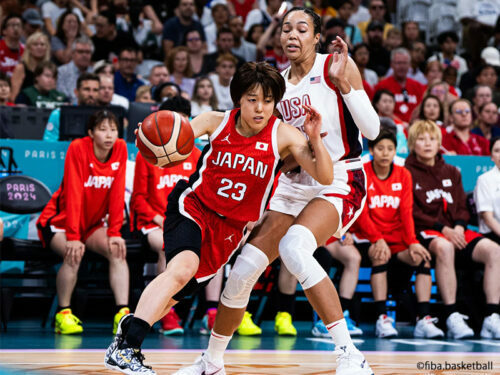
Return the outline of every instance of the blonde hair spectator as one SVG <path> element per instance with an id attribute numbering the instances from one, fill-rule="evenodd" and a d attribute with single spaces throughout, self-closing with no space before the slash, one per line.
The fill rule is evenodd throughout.
<path id="1" fill-rule="evenodd" d="M 433 121 L 427 120 L 417 120 L 411 125 L 409 129 L 408 140 L 408 147 L 411 153 L 413 152 L 417 138 L 421 135 L 428 132 L 431 136 L 435 136 L 438 140 L 439 147 L 441 147 L 442 141 L 442 134 L 440 129 L 437 124 Z"/>
<path id="2" fill-rule="evenodd" d="M 136 95 L 135 100 L 136 102 L 147 103 L 152 103 L 156 102 L 152 99 L 151 90 L 151 86 L 147 85 L 142 85 L 141 87 L 140 85 L 136 91 Z"/>

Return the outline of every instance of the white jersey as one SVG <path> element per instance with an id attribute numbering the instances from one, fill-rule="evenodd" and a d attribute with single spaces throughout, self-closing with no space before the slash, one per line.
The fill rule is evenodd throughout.
<path id="1" fill-rule="evenodd" d="M 362 150 L 362 140 L 361 133 L 355 123 L 339 91 L 331 81 L 328 75 L 328 64 L 333 55 L 317 54 L 313 67 L 305 77 L 295 86 L 288 81 L 290 67 L 281 72 L 286 82 L 286 92 L 277 107 L 284 121 L 296 127 L 305 135 L 303 124 L 306 117 L 302 104 L 312 105 L 322 116 L 322 132 L 328 132 L 327 136 L 322 139 L 334 163 L 360 157 Z M 303 169 L 300 175 L 290 176 L 295 182 L 308 185 L 316 183 Z"/>

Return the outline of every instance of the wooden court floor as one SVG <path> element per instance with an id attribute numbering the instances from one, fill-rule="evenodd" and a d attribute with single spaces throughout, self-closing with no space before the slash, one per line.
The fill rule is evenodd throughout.
<path id="1" fill-rule="evenodd" d="M 395 375 L 404 374 L 427 375 L 500 375 L 500 353 L 394 352 L 365 352 L 366 357 L 376 375 Z M 227 374 L 240 375 L 267 374 L 300 375 L 311 374 L 334 374 L 335 356 L 329 351 L 228 351 L 225 358 Z M 106 370 L 103 365 L 104 350 L 4 350 L 0 351 L 0 364 L 5 369 L 12 369 L 13 372 L 3 372 L 0 367 L 0 374 L 8 373 L 17 374 L 116 374 L 116 372 Z M 172 374 L 175 370 L 192 362 L 200 352 L 197 350 L 145 350 L 146 363 L 152 366 L 158 374 Z M 473 370 L 473 366 L 482 366 L 483 370 Z M 456 367 L 448 370 L 444 369 L 446 365 Z M 458 366 L 469 366 L 469 369 Z"/>

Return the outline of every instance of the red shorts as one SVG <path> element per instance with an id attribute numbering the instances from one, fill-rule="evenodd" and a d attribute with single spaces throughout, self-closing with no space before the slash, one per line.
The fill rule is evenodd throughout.
<path id="1" fill-rule="evenodd" d="M 434 230 L 425 230 L 420 232 L 420 235 L 424 240 L 438 238 L 436 237 L 447 238 L 441 232 Z M 466 242 L 469 243 L 475 239 L 481 237 L 482 237 L 482 235 L 474 231 L 466 229 L 464 233 L 465 239 Z"/>

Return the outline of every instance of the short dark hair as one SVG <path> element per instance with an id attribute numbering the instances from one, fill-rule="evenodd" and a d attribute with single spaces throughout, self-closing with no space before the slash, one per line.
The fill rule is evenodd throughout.
<path id="1" fill-rule="evenodd" d="M 395 131 L 389 128 L 382 128 L 380 131 L 379 135 L 373 140 L 368 140 L 368 147 L 371 149 L 375 147 L 378 143 L 384 139 L 388 139 L 393 142 L 396 147 L 397 147 L 397 139 Z"/>
<path id="2" fill-rule="evenodd" d="M 356 44 L 353 48 L 352 53 L 353 57 L 357 51 L 362 48 L 367 48 L 365 49 L 369 50 L 369 47 L 367 43 L 363 42 Z"/>
<path id="3" fill-rule="evenodd" d="M 232 34 L 234 38 L 234 36 L 230 28 L 226 26 L 222 26 L 217 32 L 216 39 L 218 40 L 221 34 Z"/>
<path id="4" fill-rule="evenodd" d="M 421 119 L 426 119 L 424 116 L 424 110 L 425 102 L 430 99 L 433 99 L 437 101 L 439 106 L 440 112 L 439 116 L 438 121 L 444 122 L 444 109 L 442 104 L 438 97 L 434 95 L 430 94 L 426 96 L 425 96 L 422 101 L 420 105 L 420 108 L 418 118 Z"/>
<path id="5" fill-rule="evenodd" d="M 168 86 L 174 86 L 177 90 L 179 96 L 181 92 L 181 91 L 180 87 L 175 83 L 173 82 L 165 82 L 159 85 L 155 88 L 154 87 L 153 98 L 156 102 L 161 102 L 162 100 L 161 93 L 164 88 Z"/>
<path id="6" fill-rule="evenodd" d="M 106 18 L 109 24 L 112 25 L 116 26 L 116 15 L 113 11 L 109 10 L 105 10 L 101 12 L 100 11 L 99 16 Z"/>
<path id="7" fill-rule="evenodd" d="M 321 17 L 312 10 L 313 9 L 302 7 L 293 7 L 293 8 L 286 12 L 281 21 L 280 27 L 282 27 L 285 19 L 290 13 L 297 11 L 301 11 L 307 14 L 311 19 L 313 23 L 314 29 L 314 34 L 322 33 L 321 32 Z"/>
<path id="8" fill-rule="evenodd" d="M 100 80 L 98 75 L 93 73 L 84 73 L 80 75 L 77 80 L 77 84 L 76 88 L 79 89 L 81 88 L 83 82 L 86 81 L 93 80 L 99 82 L 100 85 Z"/>
<path id="9" fill-rule="evenodd" d="M 488 102 L 483 104 L 479 107 L 478 113 L 482 113 L 484 109 L 487 105 L 494 104 L 496 107 L 497 106 L 497 111 L 498 111 L 498 106 L 496 104 L 495 102 L 491 101 L 492 102 Z"/>
<path id="10" fill-rule="evenodd" d="M 57 78 L 57 67 L 53 62 L 49 61 L 43 61 L 37 65 L 34 71 L 34 76 L 35 78 L 43 74 L 43 73 L 45 69 L 49 69 L 55 78 Z"/>
<path id="11" fill-rule="evenodd" d="M 178 112 L 187 116 L 187 117 L 191 117 L 191 102 L 183 97 L 178 95 L 166 100 L 160 105 L 159 110 L 168 110 Z"/>
<path id="12" fill-rule="evenodd" d="M 437 40 L 438 44 L 441 45 L 449 38 L 450 38 L 456 43 L 458 43 L 459 39 L 457 34 L 455 31 L 449 30 L 450 31 L 445 31 L 441 33 L 438 35 Z"/>
<path id="13" fill-rule="evenodd" d="M 339 18 L 330 18 L 327 22 L 325 26 L 326 31 L 327 30 L 334 27 L 340 27 L 344 29 L 345 29 L 346 25 L 346 23 L 342 20 Z"/>
<path id="14" fill-rule="evenodd" d="M 251 89 L 258 85 L 262 87 L 265 96 L 272 96 L 276 105 L 281 100 L 285 92 L 286 88 L 285 80 L 276 68 L 275 68 L 266 62 L 246 62 L 241 68 L 237 70 L 230 84 L 230 89 L 231 97 L 235 106 L 238 107 L 242 96 Z"/>
<path id="15" fill-rule="evenodd" d="M 119 50 L 118 57 L 120 57 L 122 53 L 126 51 L 127 52 L 131 52 L 137 54 L 139 50 L 135 46 L 131 45 L 126 45 Z"/>
<path id="16" fill-rule="evenodd" d="M 500 141 L 500 136 L 494 136 L 496 137 L 492 137 L 490 141 L 489 146 L 490 155 L 491 155 L 494 145 L 497 141 Z"/>
<path id="17" fill-rule="evenodd" d="M 93 132 L 95 128 L 105 120 L 109 120 L 110 122 L 114 122 L 118 129 L 119 123 L 117 118 L 110 110 L 104 109 L 95 112 L 90 116 L 88 121 L 87 124 L 87 132 L 92 131 Z"/>
<path id="18" fill-rule="evenodd" d="M 3 31 L 5 30 L 7 23 L 10 19 L 17 18 L 21 19 L 21 23 L 24 23 L 23 19 L 21 15 L 16 13 L 12 13 L 8 15 L 4 18 L 4 19 L 1 26 L 1 35 L 3 35 Z"/>
<path id="19" fill-rule="evenodd" d="M 394 99 L 395 99 L 395 95 L 390 91 L 386 89 L 382 89 L 377 91 L 376 91 L 373 97 L 372 102 L 373 107 L 377 106 L 376 105 L 380 100 L 382 96 L 383 95 L 385 94 L 390 96 Z"/>
<path id="20" fill-rule="evenodd" d="M 9 87 L 11 86 L 11 81 L 9 76 L 4 72 L 1 72 L 0 70 L 0 81 L 3 81 L 8 83 Z"/>

